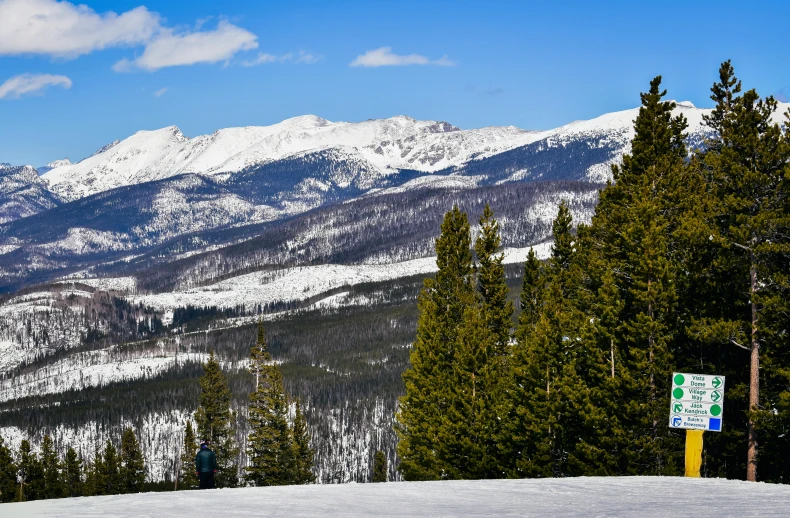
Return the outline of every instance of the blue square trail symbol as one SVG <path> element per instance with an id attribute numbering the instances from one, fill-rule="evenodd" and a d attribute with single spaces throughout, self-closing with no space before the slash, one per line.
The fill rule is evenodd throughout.
<path id="1" fill-rule="evenodd" d="M 709 430 L 714 431 L 720 431 L 721 429 L 721 419 L 719 418 L 709 418 Z"/>

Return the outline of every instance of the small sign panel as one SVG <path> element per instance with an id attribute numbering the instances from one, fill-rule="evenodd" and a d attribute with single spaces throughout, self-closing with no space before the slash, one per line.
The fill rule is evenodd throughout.
<path id="1" fill-rule="evenodd" d="M 670 428 L 699 430 L 720 432 L 722 425 L 725 377 L 723 376 L 679 373 L 673 373 L 670 403 L 670 411 L 669 424 Z"/>

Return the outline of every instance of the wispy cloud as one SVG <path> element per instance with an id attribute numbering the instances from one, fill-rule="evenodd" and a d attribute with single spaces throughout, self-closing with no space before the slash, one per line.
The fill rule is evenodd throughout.
<path id="1" fill-rule="evenodd" d="M 246 67 L 251 67 L 266 64 L 279 62 L 280 63 L 290 62 L 300 64 L 313 64 L 321 60 L 323 56 L 304 51 L 300 51 L 297 53 L 290 52 L 279 56 L 263 52 L 259 53 L 257 57 L 251 60 L 242 61 L 242 65 Z"/>
<path id="2" fill-rule="evenodd" d="M 370 50 L 363 54 L 356 57 L 349 65 L 351 67 L 371 67 L 394 66 L 422 65 L 449 66 L 456 66 L 455 62 L 451 60 L 446 56 L 436 60 L 432 60 L 425 56 L 418 54 L 400 55 L 393 53 L 391 47 L 382 47 L 374 50 Z"/>
<path id="3" fill-rule="evenodd" d="M 159 97 L 160 97 L 165 93 L 166 93 L 168 89 L 169 88 L 165 87 L 154 92 L 153 95 L 158 98 Z"/>
<path id="4" fill-rule="evenodd" d="M 75 5 L 66 1 L 46 0 L 0 0 L 0 18 L 2 25 L 0 32 L 0 55 L 42 54 L 62 58 L 74 58 L 103 48 L 143 44 L 150 40 L 160 29 L 160 16 L 141 6 L 121 14 L 110 12 L 99 14 L 84 5 Z"/>
<path id="5" fill-rule="evenodd" d="M 250 32 L 225 21 L 220 21 L 216 29 L 212 30 L 187 33 L 177 33 L 171 30 L 165 30 L 157 37 L 147 44 L 142 55 L 132 60 L 123 59 L 115 64 L 113 70 L 120 72 L 125 72 L 137 68 L 149 71 L 154 71 L 166 67 L 192 65 L 200 63 L 214 63 L 229 60 L 236 52 L 258 48 L 257 37 Z"/>
<path id="6" fill-rule="evenodd" d="M 0 99 L 7 98 L 18 98 L 24 95 L 29 94 L 41 93 L 47 86 L 60 86 L 67 89 L 72 86 L 72 82 L 68 77 L 61 75 L 37 74 L 21 74 L 13 77 L 4 82 L 0 87 Z"/>

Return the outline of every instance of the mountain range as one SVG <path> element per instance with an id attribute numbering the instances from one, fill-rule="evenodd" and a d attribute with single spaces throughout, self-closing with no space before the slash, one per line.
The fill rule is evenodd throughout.
<path id="1" fill-rule="evenodd" d="M 611 177 L 611 167 L 629 151 L 637 108 L 541 131 L 502 127 L 462 130 L 444 121 L 420 121 L 404 116 L 354 123 L 329 121 L 310 115 L 263 127 L 230 128 L 188 139 L 176 126 L 138 133 L 105 146 L 76 164 L 65 158 L 42 167 L 0 165 L 0 433 L 16 447 L 23 436 L 38 442 L 46 429 L 61 443 L 75 443 L 84 454 L 125 426 L 134 426 L 141 438 L 151 480 L 172 478 L 175 455 L 186 419 L 194 410 L 202 361 L 214 350 L 228 374 L 239 421 L 238 439 L 244 443 L 246 398 L 251 382 L 244 369 L 259 318 L 265 320 L 272 353 L 281 364 L 287 389 L 302 399 L 317 453 L 315 470 L 321 482 L 366 481 L 374 451 L 385 450 L 395 478 L 395 439 L 392 420 L 416 326 L 416 297 L 423 279 L 436 270 L 434 243 L 444 213 L 456 203 L 469 214 L 473 233 L 485 203 L 491 204 L 500 225 L 511 299 L 517 297 L 521 264 L 531 248 L 543 259 L 550 253 L 551 223 L 562 200 L 569 204 L 575 223 L 590 221 L 599 191 Z M 710 133 L 702 120 L 707 111 L 681 101 L 675 110 L 688 118 L 690 147 L 701 147 Z M 775 120 L 781 121 L 790 104 L 780 104 Z"/>

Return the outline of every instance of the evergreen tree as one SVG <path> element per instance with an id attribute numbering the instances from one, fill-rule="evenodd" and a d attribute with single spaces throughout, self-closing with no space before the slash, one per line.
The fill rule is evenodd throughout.
<path id="1" fill-rule="evenodd" d="M 102 457 L 101 469 L 103 468 L 99 479 L 103 484 L 102 489 L 102 494 L 111 495 L 120 494 L 123 489 L 123 481 L 120 472 L 120 459 L 117 450 L 109 439 L 106 442 Z"/>
<path id="2" fill-rule="evenodd" d="M 74 449 L 70 446 L 67 451 L 63 467 L 63 497 L 72 497 L 83 496 L 84 488 L 82 477 L 82 461 Z"/>
<path id="3" fill-rule="evenodd" d="M 292 481 L 294 469 L 294 440 L 287 422 L 288 402 L 283 388 L 282 377 L 279 367 L 273 362 L 266 343 L 262 322 L 259 322 L 256 344 L 251 348 L 250 370 L 256 381 L 255 391 L 251 393 L 248 411 L 249 434 L 247 443 L 248 457 L 250 465 L 246 468 L 247 479 L 257 486 L 285 485 Z"/>
<path id="4" fill-rule="evenodd" d="M 386 456 L 384 452 L 378 449 L 374 457 L 374 462 L 372 480 L 373 483 L 387 482 L 388 474 L 387 460 Z"/>
<path id="5" fill-rule="evenodd" d="M 198 447 L 193 429 L 191 420 L 188 418 L 185 430 L 184 439 L 180 461 L 179 481 L 178 488 L 184 490 L 193 489 L 198 486 L 198 480 L 195 474 L 195 458 L 197 454 Z"/>
<path id="6" fill-rule="evenodd" d="M 438 272 L 435 277 L 426 279 L 418 300 L 419 317 L 416 338 L 410 356 L 410 366 L 403 375 L 407 393 L 400 399 L 396 429 L 399 437 L 398 452 L 400 459 L 399 468 L 406 480 L 434 480 L 446 477 L 451 468 L 448 459 L 442 457 L 443 444 L 439 438 L 452 396 L 449 392 L 454 384 L 453 372 L 460 328 L 468 307 L 475 305 L 475 282 L 471 248 L 470 226 L 466 215 L 456 206 L 445 215 L 436 244 Z"/>
<path id="7" fill-rule="evenodd" d="M 729 61 L 721 64 L 719 82 L 713 85 L 711 98 L 716 102 L 716 107 L 706 121 L 718 137 L 701 156 L 700 163 L 706 175 L 713 205 L 709 218 L 711 229 L 710 240 L 716 252 L 709 270 L 712 285 L 702 287 L 712 303 L 702 310 L 693 327 L 702 342 L 714 347 L 718 368 L 728 372 L 728 390 L 725 394 L 729 408 L 745 407 L 746 452 L 740 453 L 736 449 L 722 455 L 738 454 L 746 457 L 746 479 L 756 480 L 761 421 L 765 426 L 764 441 L 783 434 L 769 423 L 777 424 L 777 410 L 787 389 L 787 376 L 777 359 L 785 356 L 786 321 L 784 317 L 789 284 L 787 276 L 788 238 L 787 165 L 790 158 L 786 134 L 779 125 L 771 122 L 778 103 L 771 97 L 762 100 L 754 89 L 744 92 Z M 737 419 L 728 418 L 731 430 L 719 440 L 735 440 L 743 428 Z M 742 471 L 741 462 L 730 461 L 728 465 Z M 746 400 L 740 395 L 742 387 L 748 394 Z M 723 466 L 729 476 L 739 476 Z M 787 469 L 780 466 L 777 475 Z"/>
<path id="8" fill-rule="evenodd" d="M 218 487 L 235 487 L 238 483 L 237 463 L 238 449 L 236 445 L 233 424 L 233 414 L 230 408 L 231 400 L 231 394 L 226 380 L 221 368 L 212 351 L 209 360 L 203 364 L 204 374 L 199 381 L 202 390 L 199 400 L 199 406 L 195 415 L 199 438 L 203 440 L 209 440 L 217 460 L 218 470 L 216 481 Z"/>
<path id="9" fill-rule="evenodd" d="M 98 442 L 95 446 L 93 461 L 85 464 L 85 483 L 84 490 L 86 496 L 97 496 L 106 494 L 106 482 L 105 469 L 101 450 Z"/>
<path id="10" fill-rule="evenodd" d="M 41 461 L 43 473 L 42 488 L 40 498 L 45 499 L 60 498 L 64 492 L 61 476 L 61 465 L 51 437 L 48 435 L 44 435 L 41 448 Z"/>
<path id="11" fill-rule="evenodd" d="M 542 271 L 533 253 L 527 261 L 521 299 L 523 308 L 516 334 L 517 342 L 513 357 L 513 383 L 507 394 L 508 416 L 501 448 L 505 453 L 503 461 L 507 476 L 561 476 L 572 474 L 574 448 L 582 435 L 582 416 L 589 405 L 587 389 L 584 383 L 585 355 L 580 345 L 585 319 L 583 313 L 575 305 L 581 280 L 576 258 L 578 245 L 572 231 L 572 218 L 568 205 L 562 201 L 553 225 L 554 246 L 547 267 Z"/>
<path id="12" fill-rule="evenodd" d="M 119 473 L 121 482 L 121 493 L 138 493 L 142 491 L 145 480 L 145 473 L 144 458 L 135 434 L 131 428 L 127 427 L 122 436 Z"/>
<path id="13" fill-rule="evenodd" d="M 16 486 L 17 478 L 17 470 L 11 450 L 5 445 L 2 437 L 0 437 L 0 503 L 12 502 L 17 496 Z"/>
<path id="14" fill-rule="evenodd" d="M 494 335 L 495 345 L 495 350 L 494 354 L 502 360 L 501 370 L 505 368 L 506 364 L 504 360 L 509 353 L 508 346 L 511 334 L 513 307 L 513 303 L 507 300 L 509 290 L 506 281 L 503 263 L 504 254 L 498 253 L 501 246 L 501 239 L 498 224 L 490 207 L 487 203 L 479 220 L 480 230 L 474 245 L 476 255 L 479 262 L 478 277 L 478 288 L 482 301 L 485 322 L 490 332 Z"/>
<path id="15" fill-rule="evenodd" d="M 293 443 L 293 471 L 291 483 L 296 484 L 307 484 L 314 483 L 316 479 L 314 472 L 313 474 L 314 451 L 309 444 L 310 438 L 309 433 L 304 415 L 301 409 L 301 404 L 298 397 L 295 402 L 295 415 L 292 429 Z"/>
<path id="16" fill-rule="evenodd" d="M 579 446 L 587 449 L 588 461 L 592 451 L 608 452 L 604 472 L 615 470 L 636 474 L 672 474 L 680 471 L 682 447 L 679 436 L 668 431 L 666 415 L 671 371 L 677 364 L 676 356 L 685 359 L 688 349 L 682 318 L 678 320 L 678 272 L 683 261 L 680 234 L 689 232 L 690 221 L 686 216 L 687 204 L 698 202 L 693 190 L 681 191 L 690 187 L 686 160 L 685 131 L 687 124 L 682 115 L 673 117 L 674 102 L 662 101 L 661 76 L 651 80 L 649 92 L 641 94 L 642 106 L 636 119 L 632 153 L 624 156 L 622 166 L 613 166 L 614 183 L 602 191 L 589 233 L 590 241 L 587 265 L 595 270 L 591 284 L 593 328 L 584 338 L 591 357 L 598 359 L 587 366 L 586 382 L 595 401 L 591 406 L 612 416 L 604 423 L 592 411 L 587 422 L 593 429 L 606 430 L 606 434 L 595 432 Z M 629 404 L 611 408 L 605 399 L 606 392 Z"/>
<path id="17" fill-rule="evenodd" d="M 20 444 L 18 468 L 19 491 L 16 499 L 21 502 L 35 500 L 41 498 L 42 491 L 43 471 L 41 464 L 35 452 L 33 452 L 29 441 L 25 438 Z"/>

